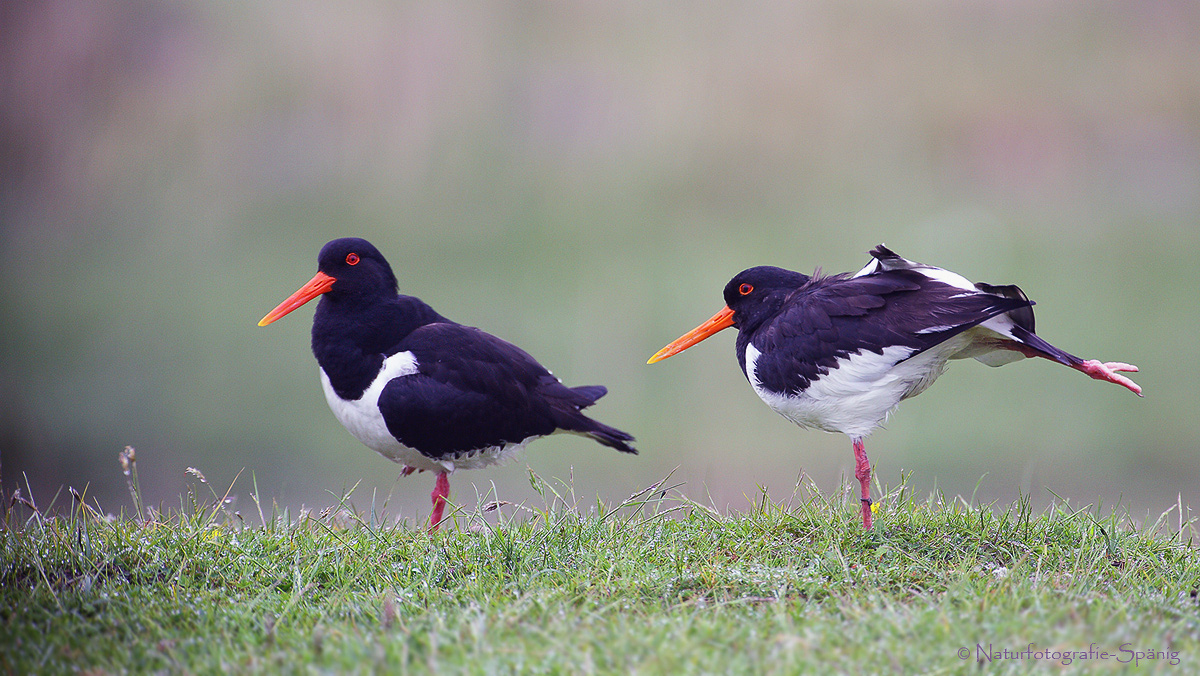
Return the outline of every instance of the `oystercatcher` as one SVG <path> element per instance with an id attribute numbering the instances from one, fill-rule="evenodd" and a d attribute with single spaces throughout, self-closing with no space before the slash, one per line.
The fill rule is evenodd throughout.
<path id="1" fill-rule="evenodd" d="M 580 412 L 608 393 L 604 386 L 567 387 L 525 351 L 486 332 L 448 320 L 418 298 L 398 294 L 398 283 L 389 264 L 375 247 L 361 238 L 342 238 L 327 243 L 319 252 L 317 275 L 258 322 L 261 327 L 271 323 L 321 294 L 312 325 L 312 345 L 326 399 L 336 417 L 354 437 L 390 460 L 404 465 L 401 475 L 428 470 L 438 475 L 432 498 L 431 531 L 439 527 L 449 490 L 448 475 L 456 470 L 481 468 L 510 460 L 532 440 L 560 431 L 582 435 L 622 452 L 636 454 L 630 434 L 591 419 Z"/>
<path id="2" fill-rule="evenodd" d="M 1034 333 L 1033 304 L 1016 285 L 973 284 L 957 273 L 907 260 L 881 245 L 869 252 L 873 259 L 858 273 L 822 276 L 819 270 L 811 276 L 774 267 L 754 267 L 737 274 L 724 288 L 725 309 L 656 353 L 647 363 L 659 362 L 732 325 L 738 329 L 736 352 L 739 364 L 755 392 L 775 411 L 799 426 L 846 434 L 852 441 L 861 493 L 862 518 L 865 529 L 871 529 L 870 466 L 862 441 L 905 399 L 923 392 L 945 370 L 948 359 L 974 358 L 992 367 L 1029 357 L 1040 357 L 1061 363 L 1097 379 L 1122 385 L 1141 396 L 1141 387 L 1118 372 L 1137 372 L 1136 365 L 1082 359 L 1050 345 Z"/>

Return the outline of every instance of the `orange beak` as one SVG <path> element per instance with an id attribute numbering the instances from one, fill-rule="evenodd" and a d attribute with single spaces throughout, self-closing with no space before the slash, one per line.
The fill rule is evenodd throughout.
<path id="1" fill-rule="evenodd" d="M 675 340 L 654 354 L 647 363 L 652 364 L 670 357 L 691 347 L 718 332 L 733 325 L 733 312 L 730 308 L 725 307 L 704 323 Z"/>
<path id="2" fill-rule="evenodd" d="M 317 296 L 329 291 L 336 280 L 335 278 L 318 271 L 312 279 L 281 303 L 258 322 L 258 326 L 266 326 L 303 305 Z"/>

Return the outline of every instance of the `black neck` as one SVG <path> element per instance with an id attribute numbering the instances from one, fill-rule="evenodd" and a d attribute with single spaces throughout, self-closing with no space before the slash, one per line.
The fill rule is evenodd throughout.
<path id="1" fill-rule="evenodd" d="M 312 350 L 320 366 L 329 378 L 336 393 L 344 399 L 352 400 L 360 398 L 379 372 L 385 358 L 399 351 L 401 342 L 415 329 L 431 323 L 449 321 L 419 299 L 408 296 L 395 296 L 365 304 L 338 298 L 328 293 L 319 302 L 314 318 L 312 330 Z"/>

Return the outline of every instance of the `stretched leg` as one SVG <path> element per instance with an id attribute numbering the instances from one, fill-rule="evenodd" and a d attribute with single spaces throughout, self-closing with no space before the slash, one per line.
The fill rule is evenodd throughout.
<path id="1" fill-rule="evenodd" d="M 1053 346 L 1032 332 L 1016 325 L 1012 330 L 1012 335 L 1016 342 L 1005 346 L 1008 349 L 1014 349 L 1030 357 L 1042 357 L 1065 365 L 1080 371 L 1095 379 L 1118 384 L 1143 397 L 1142 388 L 1130 379 L 1116 372 L 1137 372 L 1138 368 L 1134 365 L 1118 362 L 1103 363 L 1097 360 L 1084 360 Z"/>
<path id="2" fill-rule="evenodd" d="M 852 438 L 856 464 L 856 470 L 855 475 L 861 486 L 861 506 L 864 529 L 868 530 L 872 529 L 872 501 L 870 497 L 870 485 L 871 467 L 861 438 Z"/>
<path id="3" fill-rule="evenodd" d="M 432 503 L 433 507 L 430 522 L 431 520 L 430 532 L 436 531 L 443 518 L 444 509 L 449 492 L 448 474 L 444 472 L 438 472 L 435 488 L 431 494 Z"/>
<path id="4" fill-rule="evenodd" d="M 1102 363 L 1097 360 L 1086 360 L 1074 368 L 1088 375 L 1094 379 L 1115 383 L 1123 386 L 1142 397 L 1142 388 L 1126 376 L 1121 375 L 1117 372 L 1136 372 L 1140 369 L 1133 365 L 1119 362 Z"/>

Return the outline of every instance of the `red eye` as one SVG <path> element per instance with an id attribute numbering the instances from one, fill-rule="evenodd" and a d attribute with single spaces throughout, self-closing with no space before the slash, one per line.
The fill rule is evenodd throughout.
<path id="1" fill-rule="evenodd" d="M 346 263 L 349 265 L 356 265 L 360 260 L 359 256 L 355 253 L 349 253 L 346 258 Z"/>
<path id="2" fill-rule="evenodd" d="M 750 284 L 746 283 L 740 285 L 738 290 L 740 294 L 744 296 L 748 295 L 752 292 L 754 287 Z"/>

